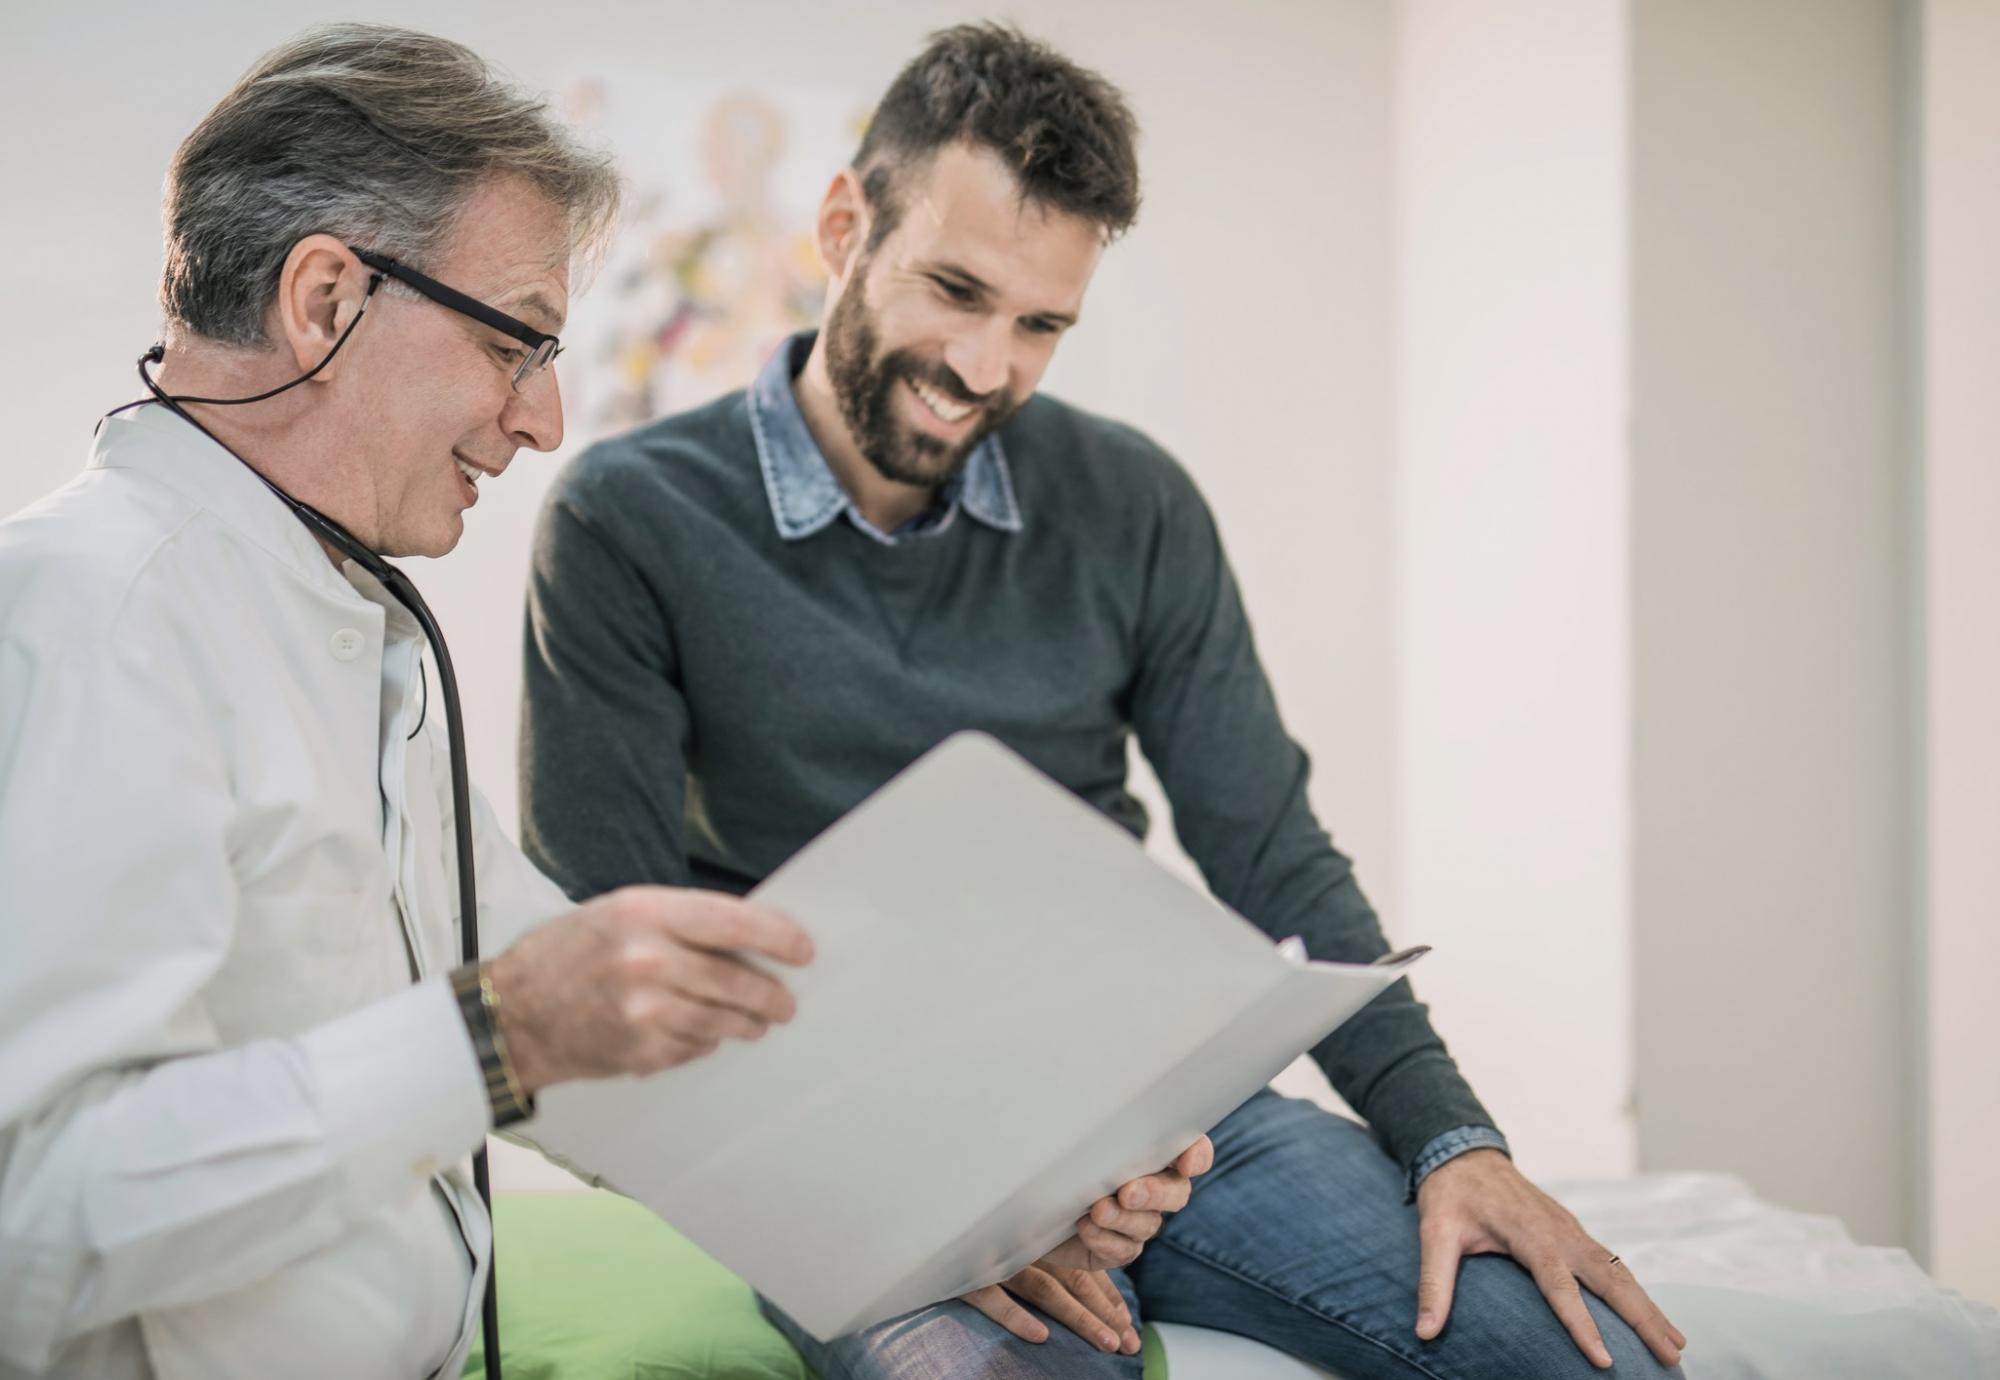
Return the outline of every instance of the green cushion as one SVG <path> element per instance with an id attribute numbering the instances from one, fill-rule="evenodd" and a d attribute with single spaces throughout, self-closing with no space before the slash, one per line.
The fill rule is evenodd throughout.
<path id="1" fill-rule="evenodd" d="M 646 1209 L 612 1192 L 499 1194 L 495 1206 L 502 1358 L 505 1380 L 811 1380 L 811 1373 L 786 1339 L 762 1316 L 751 1288 Z M 464 1373 L 470 1378 L 483 1374 L 483 1350 L 475 1344 Z"/>
<path id="2" fill-rule="evenodd" d="M 812 1380 L 812 1373 L 786 1339 L 762 1316 L 751 1288 L 648 1210 L 611 1192 L 501 1194 L 495 1202 L 503 1369 L 506 1380 Z M 1167 1380 L 1166 1356 L 1151 1328 L 1143 1329 L 1145 1380 Z M 464 1375 L 473 1380 L 483 1373 L 483 1349 L 475 1342 Z"/>

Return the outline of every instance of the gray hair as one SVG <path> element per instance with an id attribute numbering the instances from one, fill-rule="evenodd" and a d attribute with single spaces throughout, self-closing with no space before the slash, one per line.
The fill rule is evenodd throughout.
<path id="1" fill-rule="evenodd" d="M 298 240 L 320 232 L 420 267 L 437 254 L 468 197 L 488 178 L 505 175 L 522 177 L 569 217 L 572 254 L 600 250 L 616 214 L 621 189 L 608 155 L 584 148 L 550 115 L 546 101 L 505 84 L 471 49 L 441 38 L 382 25 L 338 24 L 313 29 L 264 56 L 182 141 L 169 172 L 163 206 L 167 248 L 160 297 L 168 322 L 204 337 L 241 345 L 260 345 L 283 263 Z"/>

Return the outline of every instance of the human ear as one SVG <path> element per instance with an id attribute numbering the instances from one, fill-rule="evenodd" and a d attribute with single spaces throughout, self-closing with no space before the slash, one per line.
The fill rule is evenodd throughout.
<path id="1" fill-rule="evenodd" d="M 281 267 L 277 292 L 267 318 L 268 334 L 276 346 L 288 354 L 302 374 L 318 369 L 314 382 L 332 381 L 342 361 L 328 357 L 367 302 L 370 272 L 336 236 L 315 233 L 296 242 Z"/>
<path id="2" fill-rule="evenodd" d="M 845 280 L 865 244 L 871 217 L 866 197 L 858 174 L 851 168 L 844 168 L 834 177 L 822 199 L 815 224 L 815 240 L 821 262 L 832 284 L 837 286 Z"/>

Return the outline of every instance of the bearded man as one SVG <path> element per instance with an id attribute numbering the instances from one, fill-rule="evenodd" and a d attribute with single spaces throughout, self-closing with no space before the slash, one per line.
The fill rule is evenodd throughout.
<path id="1" fill-rule="evenodd" d="M 1035 393 L 1109 241 L 1131 226 L 1140 203 L 1132 117 L 1111 84 L 1012 29 L 972 25 L 940 33 L 886 93 L 853 164 L 832 178 L 815 225 L 830 282 L 822 329 L 785 344 L 749 389 L 590 449 L 561 476 L 542 516 L 531 579 L 522 760 L 525 848 L 574 896 L 647 881 L 742 892 L 946 735 L 969 728 L 990 733 L 1137 835 L 1148 820 L 1127 786 L 1127 741 L 1134 733 L 1170 797 L 1177 834 L 1217 896 L 1275 936 L 1302 935 L 1313 958 L 1367 962 L 1388 949 L 1375 915 L 1307 803 L 1307 757 L 1284 731 L 1210 513 L 1182 468 L 1138 431 Z M 824 1345 L 777 1316 L 823 1377 L 1138 1377 L 1136 1320 L 1145 1315 L 1242 1333 L 1353 1377 L 1556 1380 L 1616 1364 L 1621 1375 L 1674 1375 L 1683 1341 L 1620 1262 L 1515 1170 L 1492 1120 L 1462 1078 L 1406 984 L 1399 984 L 1312 1052 L 1366 1126 L 1264 1091 L 1213 1131 L 1215 1164 L 1175 1216 L 1182 1185 L 1151 1183 L 1092 1208 L 1097 1225 L 1159 1238 L 1129 1268 L 1081 1273 L 1051 1262 L 989 1289 Z"/>

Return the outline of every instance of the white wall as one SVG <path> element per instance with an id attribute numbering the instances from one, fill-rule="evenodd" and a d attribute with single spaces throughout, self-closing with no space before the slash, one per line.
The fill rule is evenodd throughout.
<path id="1" fill-rule="evenodd" d="M 1106 256 L 1080 329 L 1064 344 L 1049 387 L 1074 401 L 1140 424 L 1180 455 L 1217 508 L 1288 723 L 1317 761 L 1314 801 L 1385 911 L 1398 915 L 1390 542 L 1388 7 L 1376 0 L 1196 4 L 1114 0 L 1083 6 L 1043 1 L 997 7 L 1122 84 L 1144 124 L 1145 207 L 1135 232 Z M 63 482 L 80 466 L 95 417 L 137 393 L 131 361 L 157 335 L 158 191 L 178 140 L 258 53 L 317 19 L 372 18 L 426 27 L 467 42 L 529 84 L 552 90 L 603 65 L 655 71 L 663 82 L 848 85 L 865 97 L 878 92 L 933 27 L 997 12 L 978 3 L 888 3 L 835 7 L 753 0 L 728 5 L 577 3 L 558 10 L 524 0 L 264 4 L 210 0 L 178 7 L 121 7 L 113 24 L 95 7 L 41 3 L 0 7 L 0 127 L 35 134 L 4 143 L 6 197 L 0 200 L 0 286 L 14 327 L 0 333 L 0 412 L 9 422 L 9 461 L 0 467 L 0 514 Z M 447 630 L 463 684 L 474 777 L 512 823 L 520 613 L 527 540 L 541 493 L 558 460 L 528 455 L 485 493 L 458 552 L 412 567 Z M 1466 1034 L 1504 1044 L 1505 1030 Z"/>
<path id="2" fill-rule="evenodd" d="M 1594 0 L 1523 0 L 1503 6 L 1415 0 L 1396 7 L 1397 417 L 1397 553 L 1404 936 L 1438 946 L 1421 978 L 1440 1027 L 1531 1174 L 1619 1174 L 1632 1168 L 1628 791 L 1625 217 L 1625 31 L 1623 7 Z"/>
<path id="3" fill-rule="evenodd" d="M 1149 4 L 1123 0 L 1084 7 L 1042 2 L 1001 9 L 1125 86 L 1145 127 L 1146 206 L 1138 229 L 1105 259 L 1083 328 L 1064 345 L 1051 390 L 1144 426 L 1184 458 L 1219 510 L 1287 716 L 1321 766 L 1315 798 L 1381 900 L 1394 909 L 1388 528 L 1386 11 L 1380 3 Z M 451 1 L 273 6 L 210 0 L 194 7 L 121 9 L 112 29 L 93 8 L 32 3 L 0 9 L 0 120 L 37 136 L 6 143 L 0 282 L 18 327 L 0 334 L 0 395 L 17 458 L 0 469 L 0 512 L 10 512 L 77 469 L 96 415 L 137 392 L 130 361 L 157 336 L 158 194 L 177 141 L 259 52 L 317 19 L 372 18 L 424 26 L 468 42 L 526 82 L 551 90 L 604 65 L 655 70 L 662 81 L 842 84 L 875 94 L 935 26 L 997 12 L 986 5 L 906 1 L 834 10 L 763 0 L 732 4 L 574 4 L 558 19 L 545 4 Z M 476 776 L 511 822 L 518 607 L 527 531 L 553 461 L 529 455 L 484 501 L 455 560 L 422 572 L 463 666 Z"/>
<path id="4" fill-rule="evenodd" d="M 1910 964 L 1913 960 L 1909 488 L 1915 465 L 1906 445 L 1902 7 L 1887 0 L 1637 0 L 1633 12 L 1633 436 L 1637 1102 L 1642 1167 L 1730 1169 L 1787 1206 L 1839 1214 L 1863 1241 L 1900 1244 L 1908 1238 Z"/>
<path id="5" fill-rule="evenodd" d="M 2000 401 L 2000 146 L 2000 8 L 1986 0 L 1928 0 L 1921 44 L 1923 208 L 1925 502 L 1926 678 L 1928 960 L 1923 975 L 1928 1004 L 1919 1074 L 1926 1088 L 1923 1191 L 1932 1267 L 1941 1281 L 1977 1298 L 2000 1303 L 2000 1176 L 1994 1172 L 1994 1145 L 2000 1138 L 2000 1005 L 1994 998 L 1994 976 L 2000 973 Z"/>

